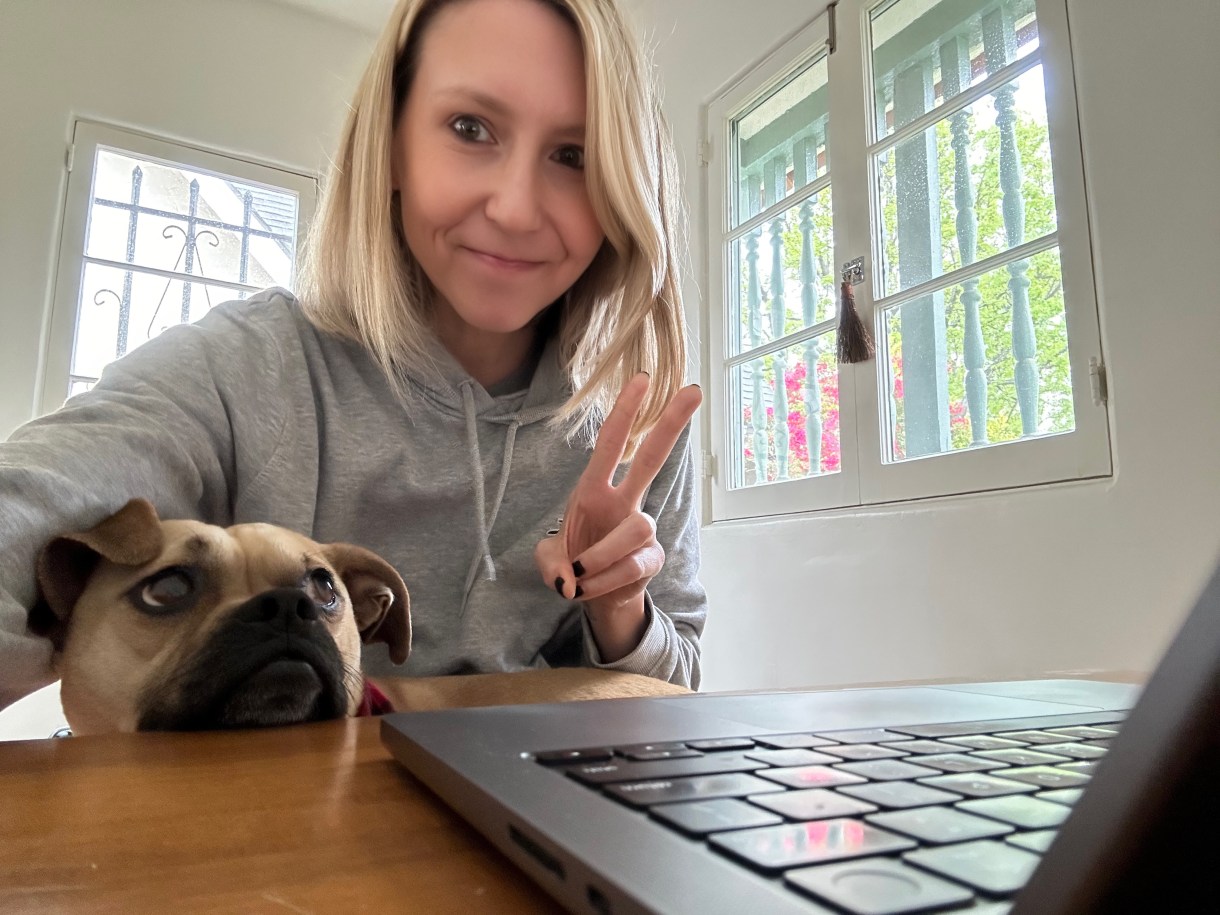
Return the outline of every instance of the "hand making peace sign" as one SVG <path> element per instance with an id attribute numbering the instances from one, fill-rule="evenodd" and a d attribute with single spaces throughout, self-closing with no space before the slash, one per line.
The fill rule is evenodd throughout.
<path id="1" fill-rule="evenodd" d="M 646 627 L 643 594 L 649 582 L 662 569 L 666 555 L 657 540 L 655 521 L 641 510 L 643 498 L 703 398 L 698 385 L 689 385 L 678 392 L 638 449 L 623 480 L 616 487 L 612 476 L 622 459 L 631 428 L 648 391 L 649 377 L 641 372 L 626 384 L 601 428 L 590 461 L 567 502 L 560 535 L 543 539 L 535 550 L 536 563 L 547 586 L 553 586 L 566 598 L 582 598 L 604 663 L 620 659 L 637 647 Z"/>

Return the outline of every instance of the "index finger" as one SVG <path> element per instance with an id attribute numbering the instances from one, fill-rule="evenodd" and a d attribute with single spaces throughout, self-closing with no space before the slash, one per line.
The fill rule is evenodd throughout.
<path id="1" fill-rule="evenodd" d="M 588 477 L 610 485 L 615 471 L 622 459 L 633 424 L 649 388 L 649 376 L 641 372 L 631 378 L 620 392 L 613 407 L 600 428 L 592 454 L 582 477 Z"/>
<path id="2" fill-rule="evenodd" d="M 638 504 L 670 455 L 676 443 L 702 400 L 702 392 L 698 385 L 691 384 L 680 390 L 666 407 L 660 418 L 641 444 L 619 489 L 632 500 L 632 504 Z"/>

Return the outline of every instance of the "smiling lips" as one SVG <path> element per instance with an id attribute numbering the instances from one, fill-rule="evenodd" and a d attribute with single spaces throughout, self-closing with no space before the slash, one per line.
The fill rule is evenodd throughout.
<path id="1" fill-rule="evenodd" d="M 510 258 L 473 248 L 463 246 L 462 249 L 484 265 L 497 270 L 509 272 L 524 272 L 542 266 L 545 261 L 526 260 Z"/>

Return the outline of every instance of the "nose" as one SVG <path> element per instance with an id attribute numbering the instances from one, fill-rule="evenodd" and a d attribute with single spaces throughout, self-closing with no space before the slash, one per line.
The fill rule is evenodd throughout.
<path id="1" fill-rule="evenodd" d="M 486 214 L 488 219 L 507 231 L 521 233 L 534 232 L 543 225 L 542 187 L 537 164 L 522 157 L 508 157 L 500 168 L 493 175 L 486 206 Z"/>
<path id="2" fill-rule="evenodd" d="M 307 636 L 321 624 L 317 607 L 304 591 L 294 588 L 278 588 L 261 593 L 250 599 L 235 612 L 234 617 L 241 622 L 264 626 L 273 631 Z"/>

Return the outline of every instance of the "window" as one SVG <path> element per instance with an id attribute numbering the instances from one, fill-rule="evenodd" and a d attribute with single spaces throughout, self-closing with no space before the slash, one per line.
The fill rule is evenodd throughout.
<path id="1" fill-rule="evenodd" d="M 1064 0 L 841 0 L 708 107 L 710 360 L 712 396 L 711 518 L 717 520 L 894 501 L 1109 475 L 1111 462 Z M 877 342 L 875 360 L 839 366 L 835 359 L 841 270 L 858 257 L 865 268 L 852 287 L 858 310 Z"/>
<path id="2" fill-rule="evenodd" d="M 312 212 L 317 186 L 312 178 L 92 123 L 77 122 L 69 155 L 69 180 L 52 319 L 51 345 L 44 382 L 43 409 L 54 410 L 65 398 L 93 386 L 105 366 L 175 324 L 195 321 L 219 302 L 242 298 L 266 286 L 292 286 L 301 225 Z"/>

